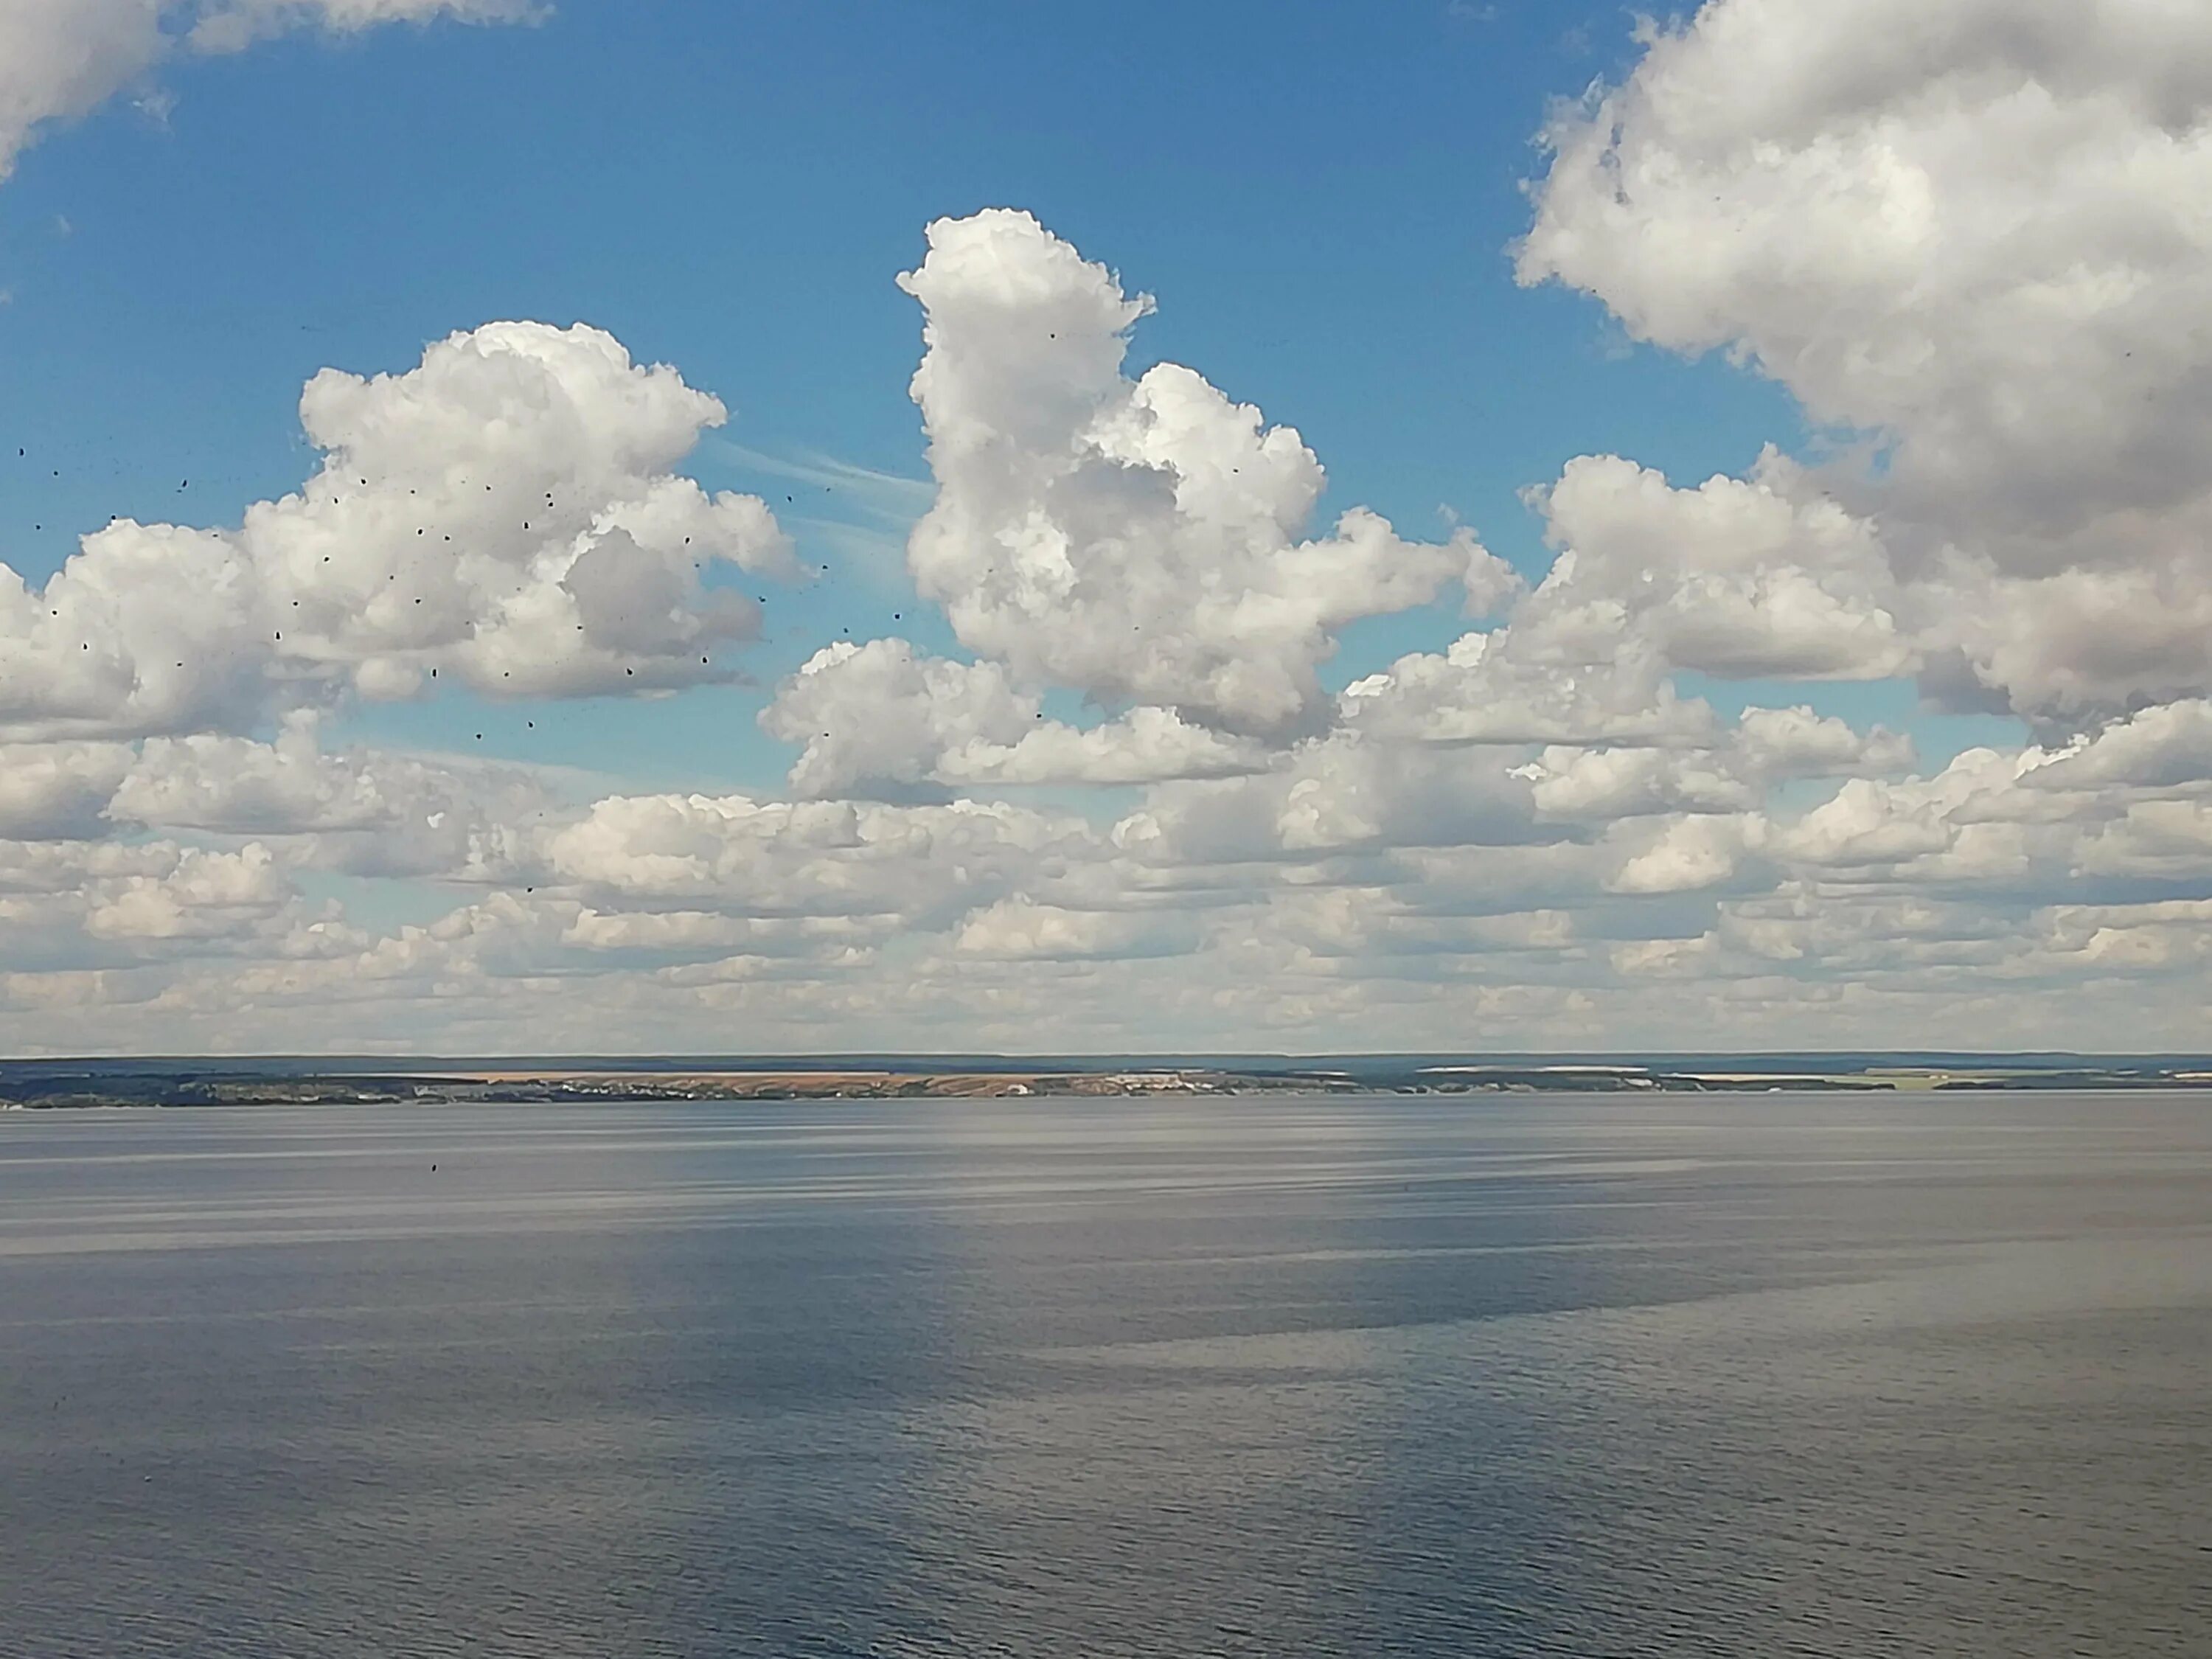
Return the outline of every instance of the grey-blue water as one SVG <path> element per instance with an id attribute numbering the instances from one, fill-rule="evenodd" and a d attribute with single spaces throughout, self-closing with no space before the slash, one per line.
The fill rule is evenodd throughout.
<path id="1" fill-rule="evenodd" d="M 2212 1651 L 2212 1096 L 1220 1100 L 78 1112 L 0 1117 L 0 1650 L 15 1656 L 1280 1655 L 2181 1656 Z"/>

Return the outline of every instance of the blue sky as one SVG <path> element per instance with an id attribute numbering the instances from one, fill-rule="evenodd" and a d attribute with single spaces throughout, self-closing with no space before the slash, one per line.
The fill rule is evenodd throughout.
<path id="1" fill-rule="evenodd" d="M 0 1047 L 478 1048 L 1756 1047 L 2118 1040 L 2154 1048 L 2202 1014 L 2191 982 L 2212 957 L 2212 246 L 2198 209 L 2212 182 L 2212 24 L 2153 0 L 1986 22 L 1990 0 L 1711 0 L 1661 24 L 1572 2 L 1067 6 L 647 0 L 0 0 Z"/>
<path id="2" fill-rule="evenodd" d="M 5 495 L 10 560 L 43 574 L 110 514 L 212 525 L 297 485 L 313 461 L 297 431 L 297 387 L 319 368 L 403 372 L 429 340 L 495 319 L 587 319 L 727 401 L 734 417 L 688 467 L 704 483 L 761 493 L 784 514 L 822 582 L 771 599 L 771 641 L 751 670 L 770 682 L 829 637 L 902 632 L 942 650 L 952 641 L 905 584 L 895 529 L 860 503 L 752 465 L 739 451 L 927 477 L 908 381 L 919 350 L 919 311 L 891 279 L 919 259 L 925 223 L 989 205 L 1020 205 L 1161 302 L 1137 332 L 1132 362 L 1181 361 L 1301 433 L 1330 468 L 1330 506 L 1369 503 L 1416 535 L 1437 533 L 1447 507 L 1531 573 L 1550 557 L 1517 494 L 1580 453 L 1614 449 L 1687 481 L 1747 465 L 1762 442 L 1802 435 L 1787 394 L 1723 363 L 1631 349 L 1601 308 L 1574 295 L 1514 284 L 1507 248 L 1524 228 L 1546 105 L 1620 69 L 1634 50 L 1618 7 L 1548 4 L 1334 6 L 730 4 L 568 1 L 536 28 L 395 27 L 337 40 L 309 33 L 162 71 L 157 113 L 121 98 L 30 150 L 0 201 L 0 346 L 17 368 L 0 387 L 0 425 L 54 464 Z M 561 709 L 559 757 L 643 786 L 766 785 L 789 756 L 751 726 L 760 690 L 691 692 L 639 722 L 620 702 Z M 448 699 L 368 709 L 357 729 L 390 741 L 547 757 L 515 714 Z M 1457 632 L 1456 605 L 1443 603 L 1352 628 L 1334 676 L 1341 680 Z M 872 532 L 872 556 L 810 517 Z"/>

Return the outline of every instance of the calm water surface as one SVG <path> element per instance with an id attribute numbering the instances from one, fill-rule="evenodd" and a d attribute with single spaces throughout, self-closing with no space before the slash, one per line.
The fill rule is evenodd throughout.
<path id="1" fill-rule="evenodd" d="M 0 1651 L 15 1656 L 2191 1656 L 2212 1646 L 2212 1096 L 1428 1099 L 360 1109 L 13 1115 L 0 1119 Z"/>

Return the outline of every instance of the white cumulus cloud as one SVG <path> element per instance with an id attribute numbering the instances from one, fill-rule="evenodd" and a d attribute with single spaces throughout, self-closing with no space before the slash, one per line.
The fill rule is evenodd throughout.
<path id="1" fill-rule="evenodd" d="M 1443 545 L 1405 542 L 1375 513 L 1353 507 L 1319 538 L 1306 532 L 1324 482 L 1321 464 L 1291 428 L 1265 426 L 1257 409 L 1236 404 L 1189 368 L 1162 363 L 1133 380 L 1121 372 L 1127 331 L 1152 307 L 1023 212 L 993 210 L 930 226 L 928 258 L 900 282 L 925 307 L 927 353 L 913 380 L 939 493 L 909 540 L 908 562 L 923 596 L 943 605 L 961 642 L 1028 688 L 1069 686 L 1110 705 L 1145 702 L 1230 732 L 1279 738 L 1326 718 L 1316 670 L 1345 623 L 1421 604 L 1458 579 L 1478 611 L 1492 608 L 1513 591 L 1512 574 L 1464 532 Z"/>
<path id="2" fill-rule="evenodd" d="M 1552 154 L 1518 265 L 1524 282 L 1557 278 L 1598 296 L 1636 337 L 1685 352 L 1726 349 L 1787 386 L 1815 420 L 1869 436 L 1883 452 L 1879 470 L 1832 469 L 1832 480 L 1878 532 L 1906 586 L 1900 618 L 1940 655 L 1930 681 L 1956 697 L 1990 696 L 2045 720 L 2081 723 L 2212 687 L 2212 9 L 2163 0 L 1711 0 L 1686 21 L 1644 28 L 1644 55 L 1623 82 L 1559 111 L 1547 134 Z"/>
<path id="3" fill-rule="evenodd" d="M 441 673 L 492 696 L 661 691 L 727 676 L 714 653 L 758 631 L 753 598 L 708 579 L 716 568 L 782 575 L 795 571 L 786 537 L 757 497 L 708 493 L 671 470 L 726 411 L 668 368 L 636 366 L 613 337 L 588 327 L 502 322 L 435 343 L 411 371 L 369 378 L 326 369 L 302 393 L 301 420 L 325 464 L 296 494 L 251 506 L 235 530 L 117 521 L 88 536 L 64 568 L 38 588 L 0 564 L 0 736 L 113 737 L 246 728 L 269 712 L 349 693 L 380 700 L 419 694 Z"/>

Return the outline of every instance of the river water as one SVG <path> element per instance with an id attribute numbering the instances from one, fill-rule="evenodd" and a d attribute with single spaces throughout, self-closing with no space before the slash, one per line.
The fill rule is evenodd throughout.
<path id="1" fill-rule="evenodd" d="M 2212 1094 L 1296 1098 L 106 1110 L 0 1116 L 0 1651 L 13 1656 L 2195 1656 L 2212 1641 Z"/>

